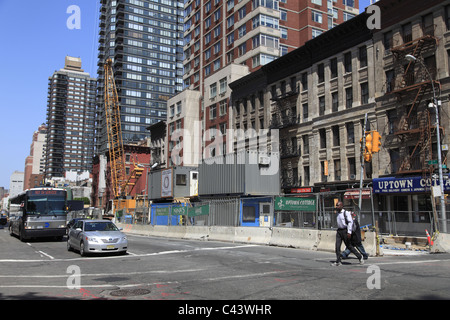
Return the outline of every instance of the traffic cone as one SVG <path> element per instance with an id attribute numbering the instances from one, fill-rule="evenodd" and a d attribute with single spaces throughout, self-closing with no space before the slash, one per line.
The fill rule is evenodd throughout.
<path id="1" fill-rule="evenodd" d="M 432 245 L 431 246 L 433 245 L 433 241 L 432 241 L 430 236 L 427 230 L 426 229 L 427 239 L 428 245 Z"/>

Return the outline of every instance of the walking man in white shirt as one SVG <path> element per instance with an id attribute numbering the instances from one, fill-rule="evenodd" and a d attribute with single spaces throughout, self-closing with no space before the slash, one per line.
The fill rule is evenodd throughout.
<path id="1" fill-rule="evenodd" d="M 338 227 L 336 235 L 335 251 L 336 253 L 336 261 L 331 265 L 336 266 L 341 266 L 341 247 L 343 241 L 346 246 L 359 260 L 360 265 L 365 263 L 362 256 L 353 246 L 350 241 L 352 233 L 353 221 L 350 212 L 343 209 L 343 203 L 339 201 L 336 205 L 337 219 L 337 227 Z"/>

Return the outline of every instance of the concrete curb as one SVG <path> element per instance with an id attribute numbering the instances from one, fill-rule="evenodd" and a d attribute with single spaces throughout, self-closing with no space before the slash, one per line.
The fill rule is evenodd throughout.
<path id="1" fill-rule="evenodd" d="M 335 243 L 336 231 L 330 230 L 301 229 L 276 227 L 272 228 L 266 227 L 255 227 L 201 226 L 169 226 L 147 225 L 137 225 L 117 223 L 118 228 L 122 228 L 125 233 L 141 235 L 182 239 L 201 240 L 214 240 L 219 241 L 268 245 L 297 248 L 301 249 L 334 252 L 335 250 Z M 374 232 L 366 232 L 363 244 L 367 252 L 372 256 L 376 256 L 376 237 Z"/>

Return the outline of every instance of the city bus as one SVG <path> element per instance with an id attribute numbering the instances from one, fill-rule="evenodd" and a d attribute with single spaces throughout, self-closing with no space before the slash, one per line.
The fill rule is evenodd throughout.
<path id="1" fill-rule="evenodd" d="M 60 188 L 40 187 L 25 190 L 16 196 L 10 199 L 11 205 L 19 205 L 19 209 L 15 214 L 14 218 L 10 219 L 9 232 L 11 236 L 17 235 L 22 242 L 29 238 L 52 237 L 61 240 L 66 233 L 66 228 L 68 208 L 67 197 L 67 190 Z"/>

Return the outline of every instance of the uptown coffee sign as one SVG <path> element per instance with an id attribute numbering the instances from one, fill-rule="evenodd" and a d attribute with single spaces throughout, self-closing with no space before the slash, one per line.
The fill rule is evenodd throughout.
<path id="1" fill-rule="evenodd" d="M 422 192 L 430 192 L 431 187 L 438 185 L 438 181 L 431 178 L 415 177 L 405 177 L 401 178 L 390 177 L 386 178 L 377 178 L 373 179 L 373 193 L 399 193 Z M 446 179 L 444 182 L 444 191 L 450 191 L 450 180 Z"/>

